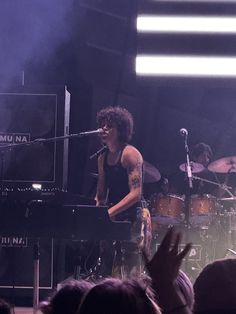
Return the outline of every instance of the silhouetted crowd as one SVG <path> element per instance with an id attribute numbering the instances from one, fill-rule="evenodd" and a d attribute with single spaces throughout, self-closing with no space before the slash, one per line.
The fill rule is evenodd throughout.
<path id="1" fill-rule="evenodd" d="M 186 256 L 191 248 L 191 244 L 187 244 L 184 249 L 180 252 L 178 248 L 181 241 L 181 234 L 177 232 L 173 228 L 169 229 L 157 251 L 151 259 L 143 251 L 143 257 L 146 267 L 146 273 L 138 278 L 128 278 L 124 279 L 114 278 L 107 278 L 94 282 L 83 280 L 68 279 L 61 284 L 59 289 L 51 296 L 46 300 L 40 303 L 39 308 L 39 312 L 46 314 L 143 314 L 179 313 L 181 314 L 198 313 L 203 314 L 207 313 L 211 314 L 224 313 L 236 313 L 236 259 L 227 259 L 215 261 L 204 268 L 193 285 L 188 277 L 180 268 L 183 260 Z M 10 314 L 14 311 L 8 303 L 0 298 L 0 314 Z"/>

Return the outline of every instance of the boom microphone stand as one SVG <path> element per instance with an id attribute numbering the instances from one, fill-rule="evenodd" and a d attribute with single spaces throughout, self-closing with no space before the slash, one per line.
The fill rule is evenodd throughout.
<path id="1" fill-rule="evenodd" d="M 38 138 L 34 140 L 26 142 L 18 143 L 14 143 L 0 146 L 0 149 L 11 149 L 17 147 L 24 146 L 28 146 L 36 144 L 40 144 L 44 143 L 57 141 L 80 137 L 85 137 L 91 135 L 97 135 L 103 133 L 103 131 L 102 129 L 98 129 L 96 130 L 83 132 L 61 136 L 49 138 L 45 139 L 46 138 Z"/>
<path id="2" fill-rule="evenodd" d="M 188 181 L 188 187 L 186 195 L 186 204 L 185 215 L 185 219 L 187 226 L 187 230 L 188 230 L 190 226 L 189 222 L 190 214 L 190 198 L 191 190 L 193 187 L 193 179 L 191 166 L 190 161 L 189 153 L 189 149 L 187 140 L 188 136 L 188 132 L 186 129 L 182 128 L 180 131 L 180 133 L 183 137 L 184 135 L 184 143 L 186 154 L 186 166 Z"/>
<path id="3" fill-rule="evenodd" d="M 191 166 L 190 161 L 189 153 L 189 149 L 187 140 L 188 136 L 188 132 L 186 129 L 182 128 L 180 131 L 180 133 L 183 137 L 184 135 L 184 143 L 186 154 L 186 166 L 188 181 L 188 187 L 186 195 L 185 210 L 185 214 L 186 232 L 186 243 L 190 242 L 189 241 L 190 218 L 190 204 L 191 190 L 193 187 L 193 179 Z M 186 273 L 188 270 L 188 254 L 185 258 L 185 263 Z"/>

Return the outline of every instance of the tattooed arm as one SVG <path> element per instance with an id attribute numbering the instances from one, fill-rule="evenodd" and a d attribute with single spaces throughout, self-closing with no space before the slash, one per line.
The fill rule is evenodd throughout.
<path id="1" fill-rule="evenodd" d="M 129 192 L 122 200 L 109 209 L 109 213 L 110 217 L 112 217 L 124 211 L 133 205 L 141 199 L 142 191 L 142 169 L 143 159 L 139 151 L 132 146 L 127 146 L 124 150 L 122 155 L 121 162 L 123 166 L 127 171 L 128 176 Z"/>

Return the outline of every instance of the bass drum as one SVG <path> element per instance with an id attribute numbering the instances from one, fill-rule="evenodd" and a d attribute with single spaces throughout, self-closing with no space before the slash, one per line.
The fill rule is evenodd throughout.
<path id="1" fill-rule="evenodd" d="M 151 206 L 152 223 L 154 224 L 167 225 L 174 225 L 179 224 L 183 222 L 185 217 L 184 212 L 184 197 L 178 195 L 172 194 L 162 195 L 158 194 L 157 196 L 156 194 L 151 197 L 150 208 Z"/>

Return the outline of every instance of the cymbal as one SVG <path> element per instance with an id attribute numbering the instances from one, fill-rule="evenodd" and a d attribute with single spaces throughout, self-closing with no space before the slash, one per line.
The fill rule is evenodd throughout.
<path id="1" fill-rule="evenodd" d="M 191 161 L 190 163 L 191 167 L 192 173 L 197 173 L 202 172 L 205 168 L 202 164 Z M 188 164 L 184 163 L 180 165 L 179 168 L 181 171 L 186 172 L 187 172 L 187 165 Z"/>
<path id="2" fill-rule="evenodd" d="M 230 157 L 226 157 L 219 159 L 215 161 L 214 161 L 208 165 L 208 170 L 214 172 L 219 173 L 223 173 L 236 172 L 236 156 L 232 156 Z"/>
<path id="3" fill-rule="evenodd" d="M 144 179 L 144 183 L 153 183 L 157 182 L 161 179 L 161 175 L 158 169 L 157 168 L 146 161 L 144 161 L 143 165 Z"/>

